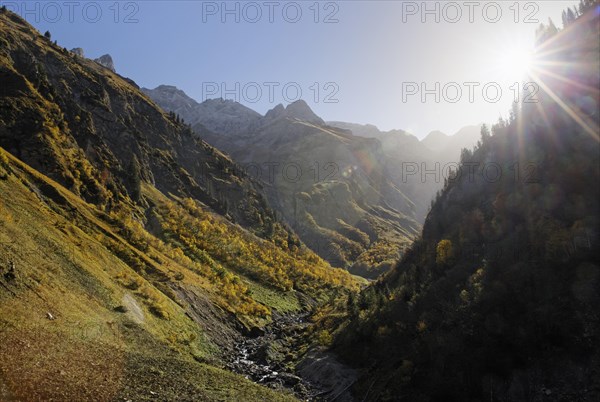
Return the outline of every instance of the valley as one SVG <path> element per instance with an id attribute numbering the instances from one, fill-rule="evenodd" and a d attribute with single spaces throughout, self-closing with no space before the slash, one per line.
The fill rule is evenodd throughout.
<path id="1" fill-rule="evenodd" d="M 0 2 L 0 401 L 245 401 L 550 402 L 600 400 L 600 262 L 598 258 L 600 181 L 600 3 L 596 0 L 582 0 L 564 11 L 561 29 L 550 20 L 535 29 L 535 50 L 526 73 L 537 86 L 536 103 L 518 102 L 491 126 L 471 108 L 461 116 L 464 126 L 452 135 L 439 130 L 423 134 L 431 119 L 448 119 L 436 103 L 418 125 L 389 130 L 345 120 L 361 115 L 347 103 L 348 112 L 320 116 L 323 106 L 308 98 L 255 109 L 226 98 L 194 100 L 176 68 L 150 80 L 152 65 L 131 79 L 120 74 L 133 71 L 122 57 L 91 57 L 78 45 L 70 49 Z M 160 45 L 168 36 L 152 38 L 165 53 L 153 61 L 162 68 L 187 44 L 180 30 L 191 29 L 189 21 L 181 17 L 171 28 L 183 42 Z M 185 68 L 200 71 L 210 65 L 240 73 L 246 68 L 209 57 Z M 265 28 L 241 23 L 249 42 L 238 41 L 234 50 L 241 55 L 255 48 L 248 43 Z M 389 67 L 383 62 L 360 76 L 371 79 Z M 143 88 L 136 81 L 178 83 Z M 368 104 L 383 100 L 363 99 L 365 109 L 382 119 Z M 439 65 L 419 66 L 419 70 L 443 72 Z M 296 37 L 283 48 L 296 51 Z M 205 32 L 225 32 L 207 24 Z M 348 57 L 341 51 L 328 62 Z M 419 126 L 419 138 L 407 128 Z M 341 29 L 332 25 L 315 31 Z"/>
<path id="2" fill-rule="evenodd" d="M 198 103 L 176 87 L 163 85 L 152 90 L 142 89 L 160 106 L 190 123 L 199 137 L 227 153 L 252 177 L 262 182 L 271 205 L 313 251 L 334 266 L 347 269 L 354 274 L 373 279 L 386 271 L 398 261 L 402 252 L 418 234 L 435 192 L 441 188 L 444 176 L 448 174 L 446 166 L 457 166 L 462 148 L 474 146 L 479 138 L 480 127 L 474 126 L 448 138 L 446 145 L 439 149 L 432 149 L 412 135 L 400 130 L 382 133 L 377 128 L 338 122 L 327 123 L 313 112 L 304 101 L 297 101 L 285 107 L 278 105 L 263 116 L 232 100 L 216 99 Z M 438 171 L 435 175 L 424 176 L 421 171 Z"/>

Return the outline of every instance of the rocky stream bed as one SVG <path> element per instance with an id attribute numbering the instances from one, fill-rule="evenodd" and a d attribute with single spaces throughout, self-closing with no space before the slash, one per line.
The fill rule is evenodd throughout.
<path id="1" fill-rule="evenodd" d="M 296 357 L 292 352 L 299 345 L 301 333 L 306 329 L 309 324 L 307 320 L 308 313 L 299 313 L 297 314 L 277 315 L 271 324 L 261 330 L 255 331 L 252 335 L 245 338 L 236 345 L 234 354 L 229 358 L 226 367 L 231 370 L 238 373 L 255 382 L 275 389 L 292 391 L 298 397 L 305 400 L 313 400 L 322 392 L 307 381 L 295 374 L 292 365 Z"/>
<path id="2" fill-rule="evenodd" d="M 303 333 L 311 325 L 308 321 L 309 313 L 298 313 L 296 314 L 278 315 L 274 316 L 273 322 L 262 330 L 257 331 L 251 336 L 245 338 L 236 345 L 235 352 L 229 357 L 226 367 L 232 371 L 238 373 L 255 382 L 275 389 L 293 392 L 295 396 L 302 400 L 313 401 L 353 401 L 347 389 L 355 382 L 356 373 L 338 361 L 333 354 L 318 348 L 314 348 L 302 351 L 306 344 L 303 340 Z M 298 364 L 299 353 L 304 355 Z"/>

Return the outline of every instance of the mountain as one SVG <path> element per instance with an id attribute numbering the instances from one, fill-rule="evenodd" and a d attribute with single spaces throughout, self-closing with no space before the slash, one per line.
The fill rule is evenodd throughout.
<path id="1" fill-rule="evenodd" d="M 472 150 L 480 138 L 481 129 L 482 125 L 466 126 L 453 135 L 449 136 L 439 131 L 434 131 L 421 141 L 413 135 L 402 130 L 392 130 L 383 132 L 373 125 L 364 125 L 342 122 L 329 122 L 330 125 L 340 128 L 351 130 L 354 135 L 370 138 L 375 138 L 381 141 L 383 149 L 388 161 L 388 169 L 394 181 L 415 204 L 416 219 L 420 222 L 424 221 L 425 217 L 429 210 L 430 204 L 435 195 L 441 188 L 451 169 L 455 168 L 460 159 L 462 149 Z"/>
<path id="2" fill-rule="evenodd" d="M 600 22 L 595 1 L 588 12 L 560 32 L 552 25 L 539 29 L 537 59 L 540 66 L 536 79 L 541 88 L 537 103 L 525 103 L 514 108 L 509 121 L 502 120 L 489 131 L 484 128 L 479 146 L 472 152 L 463 152 L 461 165 L 435 201 L 423 227 L 422 235 L 394 269 L 356 296 L 337 303 L 347 314 L 336 313 L 337 324 L 323 323 L 322 329 L 333 343 L 333 350 L 361 373 L 351 388 L 356 399 L 390 401 L 591 401 L 600 399 L 600 356 L 597 346 L 600 341 L 600 272 L 599 245 L 600 155 L 599 146 Z"/>
<path id="3" fill-rule="evenodd" d="M 440 131 L 433 131 L 427 135 L 422 141 L 422 142 L 427 148 L 436 153 L 441 151 L 447 146 L 450 141 L 450 136 Z"/>
<path id="4" fill-rule="evenodd" d="M 372 279 L 389 268 L 399 257 L 398 248 L 406 247 L 421 228 L 415 218 L 415 204 L 392 179 L 381 143 L 377 140 L 354 136 L 350 131 L 328 126 L 302 99 L 286 106 L 278 105 L 263 116 L 258 115 L 241 105 L 231 101 L 211 100 L 198 104 L 174 87 L 162 86 L 154 90 L 144 90 L 160 105 L 171 112 L 180 113 L 188 121 L 192 121 L 200 137 L 224 151 L 243 167 L 248 174 L 262 182 L 270 204 L 310 248 L 334 266 L 346 268 L 351 272 Z M 227 105 L 228 114 L 215 111 L 212 105 Z"/>
<path id="5" fill-rule="evenodd" d="M 427 135 L 421 142 L 435 154 L 440 163 L 456 162 L 459 160 L 462 149 L 466 149 L 471 150 L 477 143 L 480 138 L 482 124 L 462 127 L 458 132 L 451 136 L 449 136 L 439 131 L 434 131 Z"/>
<path id="6" fill-rule="evenodd" d="M 450 137 L 450 142 L 442 152 L 451 155 L 459 155 L 463 148 L 464 149 L 472 150 L 477 143 L 481 137 L 481 131 L 483 124 L 467 126 L 460 129 L 460 130 Z"/>
<path id="7" fill-rule="evenodd" d="M 456 133 L 450 136 L 440 131 L 434 131 L 428 134 L 424 139 L 420 141 L 413 135 L 402 130 L 380 131 L 376 126 L 368 124 L 364 125 L 359 124 L 335 121 L 327 122 L 332 126 L 352 131 L 354 135 L 369 138 L 377 138 L 382 142 L 384 149 L 394 153 L 404 149 L 402 157 L 407 158 L 403 160 L 412 160 L 435 161 L 442 164 L 459 161 L 461 151 L 465 148 L 471 150 L 477 143 L 480 138 L 482 125 L 476 125 L 463 127 Z"/>
<path id="8" fill-rule="evenodd" d="M 114 62 L 112 58 L 109 54 L 106 54 L 94 60 L 97 63 L 108 69 L 114 73 L 116 72 Z"/>
<path id="9" fill-rule="evenodd" d="M 109 54 L 106 54 L 96 59 L 94 59 L 95 62 L 108 69 L 114 73 L 116 73 L 114 62 L 112 58 Z M 83 58 L 85 57 L 85 53 L 83 48 L 77 47 L 79 48 L 74 48 L 69 51 L 79 57 Z"/>
<path id="10" fill-rule="evenodd" d="M 3 125 L 0 129 L 0 145 L 25 162 L 55 180 L 86 200 L 108 208 L 127 197 L 135 201 L 139 198 L 139 179 L 152 184 L 162 192 L 196 198 L 215 210 L 257 233 L 268 230 L 274 219 L 265 199 L 260 194 L 260 185 L 247 176 L 225 155 L 195 138 L 190 127 L 178 122 L 158 108 L 129 81 L 90 60 L 77 57 L 64 49 L 29 41 L 15 34 L 15 30 L 7 30 L 5 34 L 7 43 L 2 52 L 6 61 L 3 78 Z"/>
<path id="11" fill-rule="evenodd" d="M 381 139 L 386 133 L 379 130 L 376 125 L 366 124 L 361 124 L 345 122 L 337 121 L 329 121 L 326 123 L 330 126 L 352 131 L 354 135 L 367 138 L 374 138 Z"/>
<path id="12" fill-rule="evenodd" d="M 282 118 L 286 118 L 293 119 L 319 125 L 325 125 L 324 121 L 313 112 L 304 100 L 299 100 L 290 104 L 285 108 L 280 104 L 273 109 L 267 112 L 265 116 L 266 120 L 271 121 Z"/>
<path id="13" fill-rule="evenodd" d="M 224 142 L 232 138 L 223 139 L 222 133 L 229 133 L 232 137 L 245 135 L 257 129 L 263 116 L 251 109 L 231 100 L 217 99 L 209 99 L 199 104 L 182 91 L 173 86 L 163 85 L 151 90 L 145 88 L 141 89 L 162 108 L 173 112 L 178 115 L 186 122 L 193 126 L 201 125 L 200 130 L 204 132 L 203 138 L 212 145 L 221 149 Z"/>
<path id="14" fill-rule="evenodd" d="M 383 149 L 390 158 L 397 161 L 422 161 L 432 159 L 431 150 L 423 146 L 417 137 L 403 130 L 380 131 L 376 126 L 368 124 L 364 125 L 359 124 L 335 121 L 327 122 L 328 125 L 342 129 L 349 130 L 356 136 L 367 138 L 374 138 L 379 140 L 382 144 Z"/>
<path id="15" fill-rule="evenodd" d="M 17 15 L 0 7 L 0 233 L 0 399 L 5 400 L 282 400 L 310 397 L 312 386 L 294 374 L 294 364 L 308 344 L 304 337 L 305 317 L 328 298 L 354 291 L 363 283 L 342 270 L 333 268 L 308 249 L 270 207 L 261 185 L 221 152 L 197 138 L 197 134 L 174 115 L 163 111 L 128 79 L 52 43 Z M 243 347 L 251 338 L 268 344 Z M 273 334 L 286 321 L 289 332 Z M 255 383 L 261 381 L 277 391 Z"/>

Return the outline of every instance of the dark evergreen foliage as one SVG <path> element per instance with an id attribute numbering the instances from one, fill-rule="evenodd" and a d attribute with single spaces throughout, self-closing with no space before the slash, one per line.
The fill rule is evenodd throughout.
<path id="1" fill-rule="evenodd" d="M 553 69 L 541 77 L 549 89 L 540 94 L 538 104 L 515 105 L 508 121 L 502 119 L 489 130 L 484 126 L 481 139 L 475 151 L 463 150 L 456 178 L 448 181 L 432 206 L 420 240 L 416 241 L 396 268 L 347 302 L 347 321 L 341 324 L 333 349 L 352 364 L 365 370 L 353 389 L 358 400 L 399 401 L 453 401 L 600 400 L 600 357 L 597 346 L 600 342 L 600 260 L 597 253 L 599 239 L 600 155 L 598 144 L 599 58 L 598 14 L 588 11 L 596 2 L 583 2 L 583 12 L 564 34 L 551 23 L 538 31 L 538 37 L 553 41 L 539 43 Z M 502 176 L 492 178 L 490 166 L 499 166 Z M 555 93 L 560 93 L 562 105 L 556 102 Z"/>

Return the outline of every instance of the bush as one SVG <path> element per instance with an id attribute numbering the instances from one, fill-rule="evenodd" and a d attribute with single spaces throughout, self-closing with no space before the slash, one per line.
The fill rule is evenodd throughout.
<path id="1" fill-rule="evenodd" d="M 158 303 L 151 303 L 149 307 L 149 311 L 153 314 L 159 318 L 166 319 L 168 320 L 170 317 L 168 313 L 162 305 Z"/>
<path id="2" fill-rule="evenodd" d="M 153 288 L 149 286 L 144 286 L 138 293 L 144 298 L 150 312 L 156 316 L 163 319 L 168 319 L 170 318 L 169 314 L 164 305 L 161 294 Z"/>
<path id="3" fill-rule="evenodd" d="M 128 289 L 133 290 L 138 290 L 143 284 L 142 278 L 135 276 L 133 276 L 124 271 L 123 271 L 116 276 L 116 277 L 121 285 Z"/>

